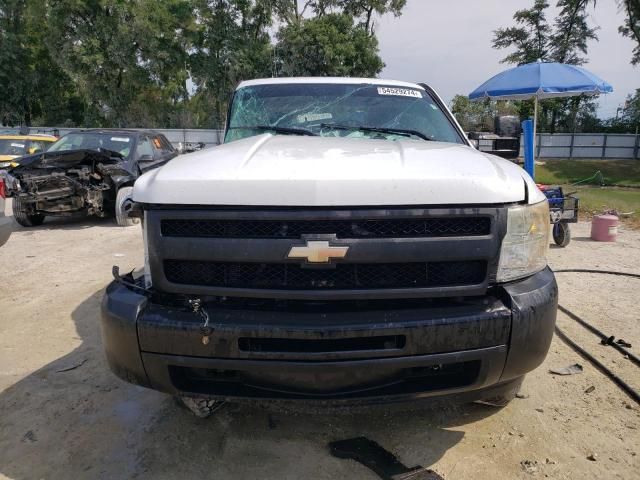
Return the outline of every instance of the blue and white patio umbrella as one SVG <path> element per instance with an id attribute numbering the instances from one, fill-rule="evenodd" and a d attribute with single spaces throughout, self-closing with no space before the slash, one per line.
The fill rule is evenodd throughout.
<path id="1" fill-rule="evenodd" d="M 536 129 L 538 101 L 542 99 L 587 95 L 592 96 L 613 92 L 613 87 L 602 79 L 580 66 L 557 63 L 538 62 L 527 64 L 507 70 L 496 75 L 481 85 L 468 95 L 471 100 L 480 100 L 486 98 L 506 100 L 517 100 L 534 99 L 534 139 L 536 134 Z"/>

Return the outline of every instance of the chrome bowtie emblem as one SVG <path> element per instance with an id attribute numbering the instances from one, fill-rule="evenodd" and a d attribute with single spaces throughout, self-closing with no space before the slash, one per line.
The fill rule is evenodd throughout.
<path id="1" fill-rule="evenodd" d="M 331 246 L 328 241 L 307 241 L 305 246 L 295 246 L 291 248 L 286 258 L 293 258 L 306 259 L 307 262 L 312 263 L 329 263 L 331 259 L 338 258 L 344 258 L 349 250 L 349 246 Z"/>

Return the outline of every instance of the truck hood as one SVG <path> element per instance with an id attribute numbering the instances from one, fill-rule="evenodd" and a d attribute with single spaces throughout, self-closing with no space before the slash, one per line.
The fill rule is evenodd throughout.
<path id="1" fill-rule="evenodd" d="M 528 175 L 520 167 L 506 160 L 482 153 L 466 145 L 415 140 L 381 140 L 263 134 L 175 158 L 164 166 L 140 177 L 135 183 L 133 198 L 137 202 L 156 204 L 271 206 L 361 206 L 483 204 L 521 202 L 527 198 L 527 190 L 532 190 L 539 200 L 544 198 Z"/>

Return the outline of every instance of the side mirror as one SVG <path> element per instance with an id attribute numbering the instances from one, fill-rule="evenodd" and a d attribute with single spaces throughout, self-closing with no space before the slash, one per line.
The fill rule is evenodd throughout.
<path id="1" fill-rule="evenodd" d="M 152 162 L 153 160 L 153 159 L 152 155 L 145 154 L 147 155 L 143 155 L 138 158 L 138 162 Z"/>

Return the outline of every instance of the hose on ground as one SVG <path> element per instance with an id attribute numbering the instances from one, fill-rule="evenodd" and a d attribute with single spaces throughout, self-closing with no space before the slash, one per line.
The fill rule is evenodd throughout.
<path id="1" fill-rule="evenodd" d="M 611 380 L 622 390 L 640 406 L 640 394 L 636 391 L 619 377 L 605 366 L 598 360 L 570 339 L 560 328 L 556 326 L 555 331 L 559 338 L 580 355 L 589 362 Z"/>
<path id="2" fill-rule="evenodd" d="M 601 331 L 561 305 L 558 305 L 558 309 L 564 313 L 569 317 L 606 342 L 612 337 L 605 334 Z M 636 365 L 640 367 L 640 358 L 630 352 L 622 346 L 614 342 L 603 343 L 603 345 L 611 346 L 624 355 Z"/>
<path id="3" fill-rule="evenodd" d="M 627 272 L 614 271 L 591 269 L 561 269 L 557 270 L 552 270 L 556 273 L 586 273 L 605 274 L 623 276 L 640 279 L 640 274 L 638 274 Z"/>
<path id="4" fill-rule="evenodd" d="M 555 332 L 561 340 L 599 370 L 612 381 L 631 398 L 640 405 L 640 394 L 598 360 L 577 344 L 572 340 L 556 325 Z M 603 274 L 623 276 L 640 279 L 640 274 L 626 272 L 592 269 L 560 269 L 553 272 L 556 273 L 586 273 Z M 564 307 L 558 305 L 559 309 L 581 325 L 604 340 L 610 338 L 598 329 Z M 640 359 L 619 345 L 613 343 L 609 344 L 628 357 L 635 365 L 640 365 Z"/>

